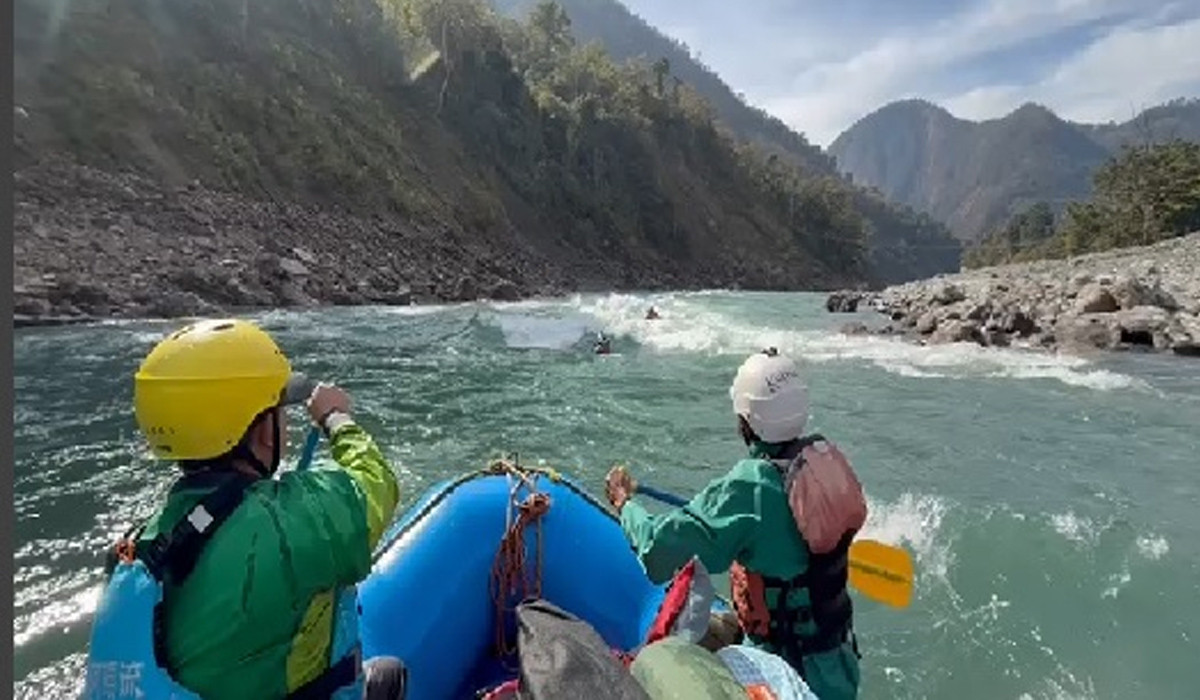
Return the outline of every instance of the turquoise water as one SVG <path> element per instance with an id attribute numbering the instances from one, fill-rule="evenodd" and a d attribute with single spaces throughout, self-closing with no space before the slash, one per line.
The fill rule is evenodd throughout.
<path id="1" fill-rule="evenodd" d="M 526 463 L 543 459 L 600 492 L 602 476 L 612 461 L 626 461 L 645 482 L 686 494 L 697 489 L 741 456 L 726 389 L 743 355 L 771 343 L 801 359 L 813 404 L 812 427 L 841 442 L 868 490 L 871 512 L 865 535 L 908 547 L 916 555 L 917 587 L 912 607 L 897 611 L 855 596 L 864 674 L 862 698 L 1195 698 L 1200 691 L 1200 364 L 1159 356 L 1117 356 L 1088 361 L 1022 352 L 961 346 L 921 348 L 885 339 L 841 336 L 832 331 L 851 317 L 825 314 L 820 295 L 717 293 L 594 296 L 544 302 L 267 313 L 259 316 L 301 370 L 337 381 L 351 390 L 359 420 L 376 435 L 398 471 L 406 506 L 437 479 L 481 466 L 498 453 L 516 451 Z M 171 475 L 148 459 L 132 423 L 131 375 L 140 359 L 173 322 L 138 322 L 83 328 L 20 330 L 15 341 L 15 697 L 67 697 L 77 692 L 104 547 L 156 504 Z M 614 356 L 592 356 L 589 334 L 600 329 L 615 335 Z M 664 313 L 661 322 L 641 320 L 650 302 Z"/>

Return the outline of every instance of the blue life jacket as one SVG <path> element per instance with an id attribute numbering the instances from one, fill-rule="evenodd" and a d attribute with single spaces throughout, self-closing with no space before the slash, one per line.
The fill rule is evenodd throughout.
<path id="1" fill-rule="evenodd" d="M 203 546 L 241 503 L 246 489 L 255 480 L 239 474 L 222 474 L 222 483 L 204 498 L 169 532 L 162 532 L 148 544 L 137 544 L 135 553 L 129 553 L 137 536 L 118 547 L 118 559 L 99 604 L 93 623 L 83 697 L 87 700 L 116 700 L 124 698 L 175 700 L 200 700 L 200 696 L 174 680 L 167 669 L 162 609 L 164 573 L 180 583 L 189 575 Z M 362 700 L 363 686 L 356 589 L 351 585 L 338 591 L 330 650 L 330 665 L 321 675 L 289 694 L 285 700 Z"/>

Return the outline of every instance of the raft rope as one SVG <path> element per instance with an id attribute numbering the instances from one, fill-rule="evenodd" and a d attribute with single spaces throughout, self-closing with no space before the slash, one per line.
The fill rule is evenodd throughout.
<path id="1" fill-rule="evenodd" d="M 542 597 L 542 518 L 549 510 L 551 503 L 550 495 L 537 490 L 536 477 L 547 472 L 540 470 L 527 470 L 521 467 L 515 458 L 511 460 L 504 459 L 493 461 L 486 471 L 493 474 L 505 474 L 511 484 L 506 510 L 506 528 L 493 563 L 491 575 L 491 584 L 495 615 L 496 636 L 494 650 L 499 657 L 505 658 L 516 652 L 516 646 L 506 637 L 505 613 L 510 610 L 506 603 L 513 599 L 520 601 L 530 597 Z M 532 522 L 536 528 L 535 567 L 531 580 L 526 564 L 525 530 Z M 518 493 L 523 487 L 529 491 L 523 499 L 518 501 Z"/>

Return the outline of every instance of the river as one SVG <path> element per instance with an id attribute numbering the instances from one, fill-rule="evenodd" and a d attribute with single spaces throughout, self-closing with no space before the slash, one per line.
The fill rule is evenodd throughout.
<path id="1" fill-rule="evenodd" d="M 856 626 L 863 655 L 862 699 L 1193 698 L 1200 684 L 1200 363 L 1150 354 L 1085 359 L 961 345 L 922 348 L 886 338 L 841 335 L 833 331 L 852 316 L 826 314 L 821 294 L 703 293 L 604 295 L 504 304 L 276 311 L 256 315 L 303 372 L 336 380 L 351 391 L 358 419 L 375 434 L 398 471 L 405 506 L 436 480 L 484 465 L 490 456 L 517 451 L 525 462 L 543 459 L 600 493 L 603 473 L 613 461 L 627 461 L 635 474 L 668 490 L 691 493 L 742 456 L 726 389 L 745 354 L 770 344 L 799 358 L 813 406 L 811 426 L 839 442 L 855 465 L 869 496 L 870 516 L 864 535 L 908 547 L 916 559 L 916 592 L 911 607 L 896 611 L 856 595 Z M 149 459 L 132 419 L 132 374 L 143 355 L 175 322 L 141 321 L 16 331 L 14 627 L 16 698 L 70 697 L 79 690 L 90 621 L 101 582 L 102 548 L 156 505 L 172 474 Z M 614 355 L 591 354 L 590 335 L 601 329 L 614 336 Z M 651 303 L 663 314 L 658 322 L 641 318 Z"/>

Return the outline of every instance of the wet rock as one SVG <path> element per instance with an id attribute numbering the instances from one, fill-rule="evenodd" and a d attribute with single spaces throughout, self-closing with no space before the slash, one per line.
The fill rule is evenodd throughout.
<path id="1" fill-rule="evenodd" d="M 516 284 L 508 280 L 501 280 L 492 286 L 491 290 L 488 295 L 490 299 L 501 301 L 518 301 L 521 297 L 520 291 Z"/>
<path id="2" fill-rule="evenodd" d="M 329 298 L 331 303 L 336 306 L 352 306 L 361 305 L 369 303 L 370 299 L 364 295 L 354 290 L 340 289 L 335 289 L 330 293 Z"/>
<path id="3" fill-rule="evenodd" d="M 469 277 L 460 277 L 452 290 L 452 301 L 476 301 L 480 296 L 479 290 L 473 278 Z"/>
<path id="4" fill-rule="evenodd" d="M 318 305 L 316 300 L 308 294 L 303 285 L 296 281 L 290 280 L 280 285 L 277 293 L 277 297 L 280 306 L 289 307 L 310 307 Z"/>
<path id="5" fill-rule="evenodd" d="M 841 326 L 839 332 L 846 335 L 862 335 L 869 334 L 870 332 L 869 328 L 862 322 L 850 322 Z"/>
<path id="6" fill-rule="evenodd" d="M 1046 260 L 972 271 L 889 287 L 881 292 L 885 313 L 895 319 L 905 335 L 917 341 L 928 336 L 930 343 L 970 334 L 959 322 L 978 322 L 982 342 L 995 346 L 1021 338 L 1032 346 L 1066 350 L 1146 350 L 1187 353 L 1200 338 L 1200 328 L 1193 334 L 1180 319 L 1200 319 L 1200 232 L 1145 247 L 1106 251 L 1066 260 Z"/>
<path id="7" fill-rule="evenodd" d="M 828 296 L 825 305 L 828 312 L 835 313 L 852 313 L 857 311 L 858 305 L 863 296 L 860 292 L 849 290 L 840 290 L 832 293 Z"/>
<path id="8" fill-rule="evenodd" d="M 29 317 L 36 317 L 49 316 L 52 314 L 53 306 L 49 300 L 43 297 L 37 296 L 17 296 L 14 300 L 14 305 L 13 309 L 14 315 Z"/>
<path id="9" fill-rule="evenodd" d="M 203 299 L 194 293 L 176 290 L 166 290 L 147 303 L 142 310 L 142 315 L 165 318 L 189 317 L 202 316 L 218 310 L 216 306 Z"/>
<path id="10" fill-rule="evenodd" d="M 966 342 L 984 343 L 984 338 L 978 323 L 973 321 L 955 320 L 949 320 L 939 324 L 936 330 L 931 334 L 929 339 L 930 343 L 935 344 Z"/>
<path id="11" fill-rule="evenodd" d="M 986 329 L 982 332 L 983 340 L 983 344 L 993 347 L 1008 347 L 1012 344 L 1009 334 L 1003 331 L 996 329 Z"/>
<path id="12" fill-rule="evenodd" d="M 1023 338 L 1030 336 L 1038 330 L 1038 325 L 1023 311 L 1018 309 L 1007 311 L 1000 319 L 999 328 L 1006 333 L 1013 334 Z"/>
<path id="13" fill-rule="evenodd" d="M 1059 344 L 1070 350 L 1093 349 L 1110 349 L 1114 344 L 1109 319 L 1097 314 L 1086 314 L 1061 317 L 1055 329 L 1055 338 Z"/>
<path id="14" fill-rule="evenodd" d="M 393 306 L 406 306 L 413 303 L 413 296 L 411 290 L 407 287 L 401 287 L 385 292 L 380 292 L 377 298 L 381 302 Z"/>

